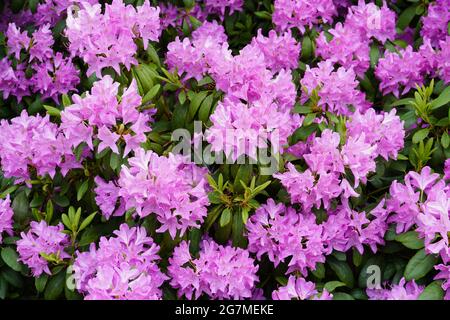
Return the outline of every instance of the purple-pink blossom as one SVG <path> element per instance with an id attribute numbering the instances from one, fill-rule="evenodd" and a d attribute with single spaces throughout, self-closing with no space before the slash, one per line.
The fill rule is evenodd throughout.
<path id="1" fill-rule="evenodd" d="M 75 282 L 77 286 L 77 290 L 84 294 L 85 300 L 158 300 L 162 298 L 161 286 L 168 277 L 162 273 L 157 264 L 160 259 L 158 255 L 159 247 L 147 233 L 143 227 L 130 227 L 126 224 L 122 224 L 114 233 L 113 237 L 102 237 L 96 249 L 95 243 L 91 244 L 89 251 L 78 253 L 73 266 Z"/>
<path id="2" fill-rule="evenodd" d="M 197 166 L 180 155 L 171 154 L 167 157 L 159 156 L 155 152 L 136 149 L 134 157 L 128 159 L 129 166 L 123 166 L 118 180 L 119 194 L 127 210 L 134 209 L 139 217 L 144 217 L 154 213 L 162 226 L 156 232 L 163 232 L 168 231 L 172 238 L 176 238 L 177 232 L 182 236 L 188 228 L 199 228 L 207 214 L 208 198 L 208 184 L 205 177 L 206 169 Z"/>
<path id="3" fill-rule="evenodd" d="M 331 300 L 333 296 L 325 288 L 320 294 L 318 291 L 315 284 L 300 277 L 290 276 L 286 285 L 278 288 L 278 289 L 272 292 L 272 299 L 275 300 Z"/>
<path id="4" fill-rule="evenodd" d="M 213 241 L 208 239 L 203 239 L 200 244 L 200 251 L 196 257 L 193 257 L 189 251 L 189 242 L 185 241 L 181 242 L 174 250 L 171 258 L 169 258 L 168 275 L 171 277 L 170 284 L 173 288 L 177 289 L 179 297 L 185 296 L 188 299 L 198 299 L 201 295 L 206 295 L 213 299 L 235 299 L 252 298 L 256 283 L 260 280 L 256 274 L 258 267 L 250 256 L 248 251 L 240 248 L 219 245 Z"/>
<path id="5" fill-rule="evenodd" d="M 11 207 L 11 203 L 9 195 L 4 199 L 0 199 L 0 245 L 2 242 L 2 235 L 3 233 L 7 233 L 8 235 L 12 236 L 13 232 L 13 215 L 14 213 Z"/>
<path id="6" fill-rule="evenodd" d="M 48 256 L 52 256 L 56 260 L 61 260 L 70 258 L 70 255 L 64 251 L 69 242 L 69 237 L 61 231 L 65 230 L 61 222 L 56 226 L 49 225 L 43 220 L 39 222 L 33 221 L 30 223 L 31 229 L 27 232 L 20 233 L 21 239 L 16 242 L 17 246 L 17 251 L 19 255 L 19 260 L 29 267 L 36 278 L 44 272 L 50 275 L 49 263 L 42 255 L 42 253 Z"/>
<path id="7" fill-rule="evenodd" d="M 15 183 L 21 183 L 27 180 L 47 175 L 53 178 L 58 169 L 64 176 L 71 168 L 80 168 L 81 166 L 77 161 L 65 137 L 62 133 L 60 128 L 56 124 L 51 122 L 48 115 L 44 117 L 38 116 L 29 116 L 24 109 L 19 117 L 14 118 L 9 121 L 4 119 L 0 121 L 0 138 L 3 142 L 0 146 L 0 161 L 5 177 L 11 177 L 16 178 Z"/>

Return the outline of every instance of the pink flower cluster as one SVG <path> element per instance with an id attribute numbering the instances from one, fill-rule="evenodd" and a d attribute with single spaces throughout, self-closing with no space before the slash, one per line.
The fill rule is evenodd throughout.
<path id="1" fill-rule="evenodd" d="M 14 213 L 11 207 L 11 203 L 9 195 L 4 199 L 0 199 L 0 245 L 2 242 L 2 233 L 6 232 L 8 234 L 12 237 L 13 231 L 13 215 Z"/>
<path id="2" fill-rule="evenodd" d="M 39 27 L 49 23 L 53 27 L 58 22 L 66 17 L 66 12 L 68 7 L 80 3 L 81 1 L 93 4 L 98 2 L 98 0 L 42 0 L 37 4 L 35 14 L 29 9 L 23 9 L 16 13 L 11 10 L 9 0 L 6 0 L 5 6 L 1 14 L 3 19 L 0 22 L 0 31 L 5 31 L 8 26 L 8 22 L 13 22 L 18 26 L 23 27 L 32 26 Z"/>
<path id="3" fill-rule="evenodd" d="M 414 280 L 407 282 L 403 277 L 398 284 L 393 285 L 389 288 L 381 289 L 367 289 L 366 292 L 370 300 L 417 300 L 424 289 L 424 286 L 420 286 L 416 284 Z"/>
<path id="4" fill-rule="evenodd" d="M 271 30 L 268 35 L 268 37 L 264 37 L 260 28 L 256 37 L 254 37 L 250 45 L 258 48 L 263 53 L 266 67 L 273 72 L 278 72 L 283 69 L 288 70 L 296 69 L 298 66 L 297 62 L 300 54 L 300 46 L 292 36 L 290 30 L 278 36 L 275 30 Z"/>
<path id="5" fill-rule="evenodd" d="M 294 276 L 290 276 L 286 285 L 272 292 L 272 299 L 275 300 L 331 300 L 333 296 L 325 289 L 319 294 L 315 284 L 313 282 L 307 281 L 303 278 L 297 278 Z"/>
<path id="6" fill-rule="evenodd" d="M 298 212 L 290 207 L 286 207 L 282 204 L 277 204 L 270 198 L 265 205 L 260 207 L 247 223 L 249 244 L 248 251 L 256 253 L 258 260 L 266 253 L 269 259 L 276 266 L 290 257 L 287 273 L 301 272 L 304 276 L 308 276 L 308 270 L 315 270 L 318 263 L 323 263 L 326 256 L 334 250 L 345 252 L 352 248 L 356 248 L 361 254 L 365 251 L 363 245 L 368 245 L 373 252 L 377 252 L 377 245 L 384 245 L 383 237 L 389 226 L 386 222 L 387 214 L 383 208 L 384 200 L 374 209 L 369 214 L 352 210 L 346 202 L 335 210 L 327 211 L 328 218 L 320 224 L 316 222 L 316 215 L 309 212 Z"/>
<path id="7" fill-rule="evenodd" d="M 21 183 L 27 180 L 47 175 L 53 178 L 58 168 L 64 176 L 70 169 L 81 167 L 74 156 L 69 144 L 58 125 L 51 123 L 48 115 L 44 117 L 38 116 L 29 116 L 24 109 L 19 117 L 14 118 L 10 121 L 4 119 L 0 121 L 0 140 L 4 141 L 0 144 L 0 161 L 5 177 L 12 177 L 16 178 L 15 183 Z"/>
<path id="8" fill-rule="evenodd" d="M 60 223 L 56 226 L 50 226 L 44 221 L 37 222 L 33 220 L 30 224 L 30 229 L 27 233 L 23 232 L 21 234 L 21 239 L 16 242 L 17 246 L 17 251 L 19 255 L 19 260 L 29 267 L 36 278 L 44 272 L 51 275 L 47 260 L 42 255 L 43 253 L 56 259 L 66 259 L 71 257 L 64 250 L 69 241 L 69 237 L 63 233 L 64 227 L 62 223 Z"/>
<path id="9" fill-rule="evenodd" d="M 152 113 L 139 112 L 137 108 L 141 105 L 142 100 L 138 92 L 135 79 L 131 84 L 118 99 L 119 89 L 119 83 L 114 82 L 109 75 L 94 83 L 90 93 L 88 93 L 84 96 L 75 95 L 72 97 L 74 104 L 65 108 L 61 115 L 61 127 L 68 141 L 72 147 L 76 147 L 81 143 L 85 142 L 91 150 L 95 149 L 93 139 L 97 139 L 100 141 L 97 152 L 101 152 L 106 148 L 110 148 L 115 154 L 120 154 L 118 146 L 124 146 L 124 156 L 128 155 L 131 151 L 139 147 L 141 143 L 146 141 L 145 133 L 150 131 L 149 122 L 153 120 L 151 117 Z"/>
<path id="10" fill-rule="evenodd" d="M 136 300 L 148 299 L 157 300 L 162 298 L 162 291 L 160 287 L 167 278 L 160 270 L 157 264 L 160 259 L 158 255 L 159 246 L 155 244 L 152 238 L 147 235 L 145 229 L 141 227 L 130 227 L 126 224 L 122 224 L 118 230 L 114 231 L 115 237 L 101 237 L 97 250 L 95 243 L 91 244 L 89 251 L 78 253 L 73 266 L 74 276 L 78 291 L 84 294 L 86 300 L 108 300 L 113 299 Z"/>
<path id="11" fill-rule="evenodd" d="M 390 194 L 391 198 L 387 200 L 386 204 L 387 211 L 391 213 L 388 222 L 396 224 L 396 232 L 399 233 L 405 232 L 414 227 L 420 238 L 424 238 L 426 253 L 439 255 L 444 263 L 434 267 L 441 272 L 434 279 L 444 279 L 443 288 L 446 292 L 446 298 L 450 297 L 450 274 L 449 270 L 450 254 L 449 236 L 450 230 L 450 188 L 443 179 L 439 179 L 439 175 L 431 172 L 430 167 L 424 167 L 420 173 L 412 171 L 405 176 L 404 184 L 394 181 L 390 188 Z"/>
<path id="12" fill-rule="evenodd" d="M 138 47 L 134 40 L 142 38 L 144 49 L 146 49 L 149 41 L 157 41 L 161 32 L 159 14 L 161 10 L 157 7 L 151 7 L 148 0 L 135 9 L 132 5 L 125 5 L 122 0 L 113 0 L 112 4 L 106 4 L 103 14 L 101 4 L 91 4 L 83 2 L 80 8 L 74 6 L 67 8 L 67 27 L 65 33 L 70 43 L 69 50 L 73 56 L 80 56 L 88 66 L 87 75 L 95 73 L 99 79 L 102 75 L 102 69 L 110 67 L 120 74 L 122 65 L 129 70 L 131 66 L 138 63 L 135 57 Z"/>
<path id="13" fill-rule="evenodd" d="M 243 3 L 244 5 L 244 0 L 204 0 L 205 10 L 205 14 L 218 14 L 221 18 L 223 20 L 226 13 L 230 15 L 237 11 L 242 11 Z"/>
<path id="14" fill-rule="evenodd" d="M 369 67 L 370 57 L 369 59 L 370 43 L 372 37 L 384 43 L 387 39 L 394 40 L 396 35 L 395 24 L 395 13 L 388 8 L 385 3 L 381 9 L 373 3 L 366 4 L 364 1 L 360 0 L 357 6 L 350 7 L 344 23 L 337 23 L 334 28 L 327 31 L 334 37 L 328 42 L 324 31 L 321 32 L 317 40 L 317 54 L 323 58 L 329 60 L 333 63 L 338 63 L 342 66 L 347 69 L 353 68 L 356 74 L 361 76 L 366 72 Z"/>
<path id="15" fill-rule="evenodd" d="M 365 142 L 371 145 L 376 145 L 376 150 L 375 152 L 386 160 L 390 159 L 397 159 L 398 151 L 403 148 L 405 135 L 404 124 L 396 114 L 396 109 L 393 109 L 389 112 L 382 112 L 378 114 L 372 108 L 363 113 L 355 112 L 346 124 L 347 134 L 350 136 L 357 136 L 362 133 L 364 133 L 364 142 Z"/>
<path id="16" fill-rule="evenodd" d="M 259 261 L 265 253 L 275 266 L 291 257 L 287 273 L 298 271 L 307 276 L 307 269 L 315 270 L 316 264 L 325 261 L 325 243 L 322 239 L 323 226 L 316 223 L 316 218 L 314 214 L 305 214 L 297 213 L 295 209 L 288 207 L 286 208 L 283 203 L 277 204 L 270 198 L 267 203 L 259 208 L 251 217 L 247 223 L 249 245 L 248 250 L 256 253 Z"/>
<path id="17" fill-rule="evenodd" d="M 341 252 L 345 252 L 352 248 L 357 249 L 360 254 L 364 254 L 364 245 L 369 246 L 374 253 L 377 252 L 377 245 L 384 245 L 384 235 L 388 228 L 387 219 L 387 213 L 384 207 L 384 199 L 377 206 L 368 213 L 364 212 L 359 212 L 350 208 L 348 202 L 345 202 L 334 210 L 328 211 L 328 218 L 324 223 L 324 228 L 323 241 L 327 243 L 329 252 L 334 249 Z"/>
<path id="18" fill-rule="evenodd" d="M 181 237 L 188 228 L 199 228 L 207 214 L 208 198 L 208 183 L 205 177 L 206 170 L 186 160 L 180 155 L 158 156 L 155 152 L 136 149 L 134 157 L 128 159 L 129 167 L 123 165 L 118 182 L 119 192 L 115 195 L 120 197 L 126 210 L 134 209 L 139 217 L 145 217 L 152 213 L 156 214 L 157 218 L 161 225 L 157 232 L 163 232 L 168 231 L 172 238 L 176 237 L 178 230 Z M 104 198 L 105 201 L 111 201 L 111 198 Z"/>
<path id="19" fill-rule="evenodd" d="M 182 42 L 179 38 L 168 45 L 167 63 L 172 69 L 176 69 L 187 78 L 193 77 L 199 80 L 208 73 L 215 80 L 216 86 L 226 94 L 224 101 L 220 102 L 210 118 L 213 124 L 205 133 L 206 140 L 210 143 L 213 151 L 218 152 L 224 151 L 226 156 L 234 160 L 245 154 L 255 159 L 258 148 L 266 148 L 269 142 L 276 147 L 287 143 L 287 139 L 294 131 L 299 123 L 300 119 L 298 115 L 292 115 L 290 111 L 295 102 L 295 87 L 292 82 L 291 72 L 286 70 L 296 67 L 300 48 L 291 34 L 287 32 L 280 36 L 272 31 L 268 37 L 264 37 L 261 32 L 254 38 L 252 43 L 241 50 L 238 55 L 233 56 L 228 48 L 227 39 L 223 28 L 215 23 L 206 22 L 192 33 L 192 41 L 186 37 Z"/>
<path id="20" fill-rule="evenodd" d="M 51 98 L 57 102 L 59 94 L 65 94 L 76 89 L 79 82 L 79 73 L 73 64 L 70 58 L 65 58 L 61 52 L 54 53 L 52 47 L 54 42 L 49 23 L 43 25 L 33 33 L 31 38 L 26 31 L 21 31 L 14 23 L 10 23 L 6 32 L 8 52 L 8 56 L 0 60 L 0 91 L 2 91 L 4 99 L 8 98 L 11 95 L 16 97 L 19 103 L 24 96 L 28 96 L 34 93 L 40 93 L 43 99 L 47 98 Z"/>
<path id="21" fill-rule="evenodd" d="M 305 74 L 300 83 L 303 87 L 303 91 L 301 97 L 301 102 L 304 103 L 310 98 L 313 90 L 317 90 L 319 98 L 318 106 L 326 110 L 337 114 L 346 115 L 350 115 L 356 110 L 363 112 L 370 107 L 370 103 L 365 98 L 365 94 L 358 89 L 359 82 L 357 81 L 355 71 L 351 68 L 347 70 L 342 66 L 335 70 L 332 60 L 326 60 L 318 63 L 318 67 L 310 68 L 308 65 Z"/>
<path id="22" fill-rule="evenodd" d="M 197 299 L 204 294 L 213 299 L 235 299 L 251 298 L 258 278 L 256 274 L 258 267 L 254 264 L 254 260 L 250 257 L 248 251 L 240 248 L 219 245 L 212 240 L 204 239 L 200 245 L 201 247 L 197 257 L 193 257 L 189 251 L 189 242 L 183 241 L 174 249 L 172 257 L 169 259 L 168 274 L 171 278 L 170 282 L 171 286 L 178 290 L 178 297 L 184 296 L 188 299 Z"/>
<path id="23" fill-rule="evenodd" d="M 380 155 L 386 159 L 391 158 L 396 159 L 398 151 L 402 149 L 405 133 L 402 122 L 393 110 L 389 113 L 382 113 L 377 115 L 373 109 L 369 109 L 365 114 L 356 113 L 347 122 L 347 136 L 343 144 L 339 134 L 326 129 L 322 132 L 321 136 L 310 139 L 311 145 L 302 151 L 302 156 L 309 168 L 300 173 L 291 162 L 287 164 L 288 172 L 273 175 L 278 178 L 290 194 L 292 203 L 300 203 L 306 211 L 313 207 L 320 208 L 322 203 L 327 210 L 330 206 L 332 200 L 342 195 L 344 200 L 357 195 L 353 188 L 357 188 L 360 182 L 366 183 L 367 175 L 376 169 L 375 159 Z M 345 168 L 349 169 L 352 173 L 355 185 L 351 186 L 345 174 Z"/>
<path id="24" fill-rule="evenodd" d="M 310 1 L 290 0 L 274 0 L 274 12 L 272 18 L 273 23 L 280 29 L 284 30 L 290 28 L 298 28 L 303 33 L 306 27 L 312 27 L 320 22 L 332 22 L 334 16 L 337 14 L 336 7 L 333 0 L 319 0 L 314 2 Z"/>
<path id="25" fill-rule="evenodd" d="M 422 17 L 422 21 L 423 25 L 421 29 L 421 35 L 422 37 L 430 39 L 433 45 L 437 46 L 439 42 L 444 40 L 448 35 L 447 30 L 450 19 L 450 0 L 438 0 L 431 3 L 428 7 L 428 12 L 426 16 Z"/>

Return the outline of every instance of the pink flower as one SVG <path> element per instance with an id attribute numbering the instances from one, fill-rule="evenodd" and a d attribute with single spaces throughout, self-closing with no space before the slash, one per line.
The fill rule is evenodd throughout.
<path id="1" fill-rule="evenodd" d="M 277 300 L 332 300 L 332 295 L 330 294 L 324 289 L 322 293 L 319 294 L 315 284 L 313 282 L 307 281 L 303 278 L 297 278 L 294 276 L 290 276 L 287 285 L 279 288 L 272 292 L 272 299 Z"/>
<path id="2" fill-rule="evenodd" d="M 85 295 L 86 300 L 111 300 L 115 299 L 132 300 L 158 300 L 162 298 L 161 286 L 167 278 L 160 270 L 157 264 L 160 259 L 158 255 L 159 246 L 155 244 L 152 238 L 147 236 L 145 229 L 141 227 L 129 228 L 127 224 L 122 224 L 118 230 L 114 231 L 115 237 L 101 237 L 98 250 L 93 242 L 89 251 L 78 253 L 73 265 L 74 275 L 78 290 Z"/>
<path id="3" fill-rule="evenodd" d="M 70 168 L 81 168 L 75 158 L 68 142 L 57 125 L 51 122 L 48 115 L 43 118 L 39 115 L 30 117 L 24 109 L 19 117 L 13 118 L 10 122 L 6 120 L 0 120 L 0 138 L 3 142 L 0 146 L 0 160 L 3 171 L 6 177 L 16 177 L 16 183 L 20 183 L 33 178 L 35 174 L 39 176 L 44 176 L 48 174 L 52 178 L 59 167 L 61 172 L 64 176 Z M 31 170 L 32 168 L 36 169 L 36 173 Z"/>
<path id="4" fill-rule="evenodd" d="M 370 300 L 417 300 L 424 289 L 424 286 L 420 286 L 416 284 L 414 280 L 407 282 L 403 277 L 398 284 L 394 285 L 390 284 L 390 288 L 382 289 L 366 289 L 366 292 Z"/>
<path id="5" fill-rule="evenodd" d="M 171 154 L 167 157 L 159 156 L 151 151 L 146 152 L 142 149 L 136 149 L 134 157 L 129 158 L 129 167 L 123 166 L 118 180 L 119 194 L 127 210 L 134 208 L 138 216 L 145 217 L 152 213 L 156 214 L 157 218 L 161 225 L 157 232 L 163 232 L 168 231 L 172 238 L 176 237 L 178 230 L 182 236 L 189 227 L 199 228 L 207 214 L 206 208 L 209 204 L 207 193 L 208 184 L 205 178 L 206 171 L 178 155 Z"/>
<path id="6" fill-rule="evenodd" d="M 381 81 L 380 88 L 384 95 L 392 93 L 397 97 L 405 94 L 417 85 L 422 86 L 424 79 L 424 73 L 422 70 L 424 62 L 423 63 L 423 58 L 418 52 L 414 52 L 412 47 L 408 46 L 407 48 L 402 50 L 398 53 L 390 52 L 386 51 L 384 57 L 380 59 L 375 71 L 376 77 Z M 403 88 L 401 92 L 399 88 Z"/>
<path id="7" fill-rule="evenodd" d="M 353 108 L 362 112 L 366 110 L 371 105 L 365 99 L 365 94 L 357 89 L 358 83 L 356 79 L 356 75 L 352 68 L 348 69 L 341 67 L 335 71 L 333 65 L 333 61 L 327 60 L 318 63 L 318 67 L 313 68 L 307 67 L 304 77 L 300 82 L 303 87 L 307 89 L 307 93 L 303 92 L 301 98 L 302 103 L 309 99 L 311 93 L 314 89 L 318 89 L 318 95 L 320 98 L 318 105 L 329 111 L 337 114 L 348 115 L 353 113 Z"/>
<path id="8" fill-rule="evenodd" d="M 236 299 L 251 298 L 258 278 L 256 274 L 258 267 L 254 265 L 254 260 L 249 256 L 249 252 L 244 249 L 218 245 L 212 240 L 205 239 L 201 241 L 198 258 L 192 257 L 189 251 L 189 242 L 183 241 L 175 248 L 172 256 L 169 260 L 168 274 L 171 278 L 170 285 L 174 288 L 178 290 L 178 297 L 184 296 L 188 299 L 197 299 L 204 294 L 213 299 Z"/>
<path id="9" fill-rule="evenodd" d="M 114 81 L 109 75 L 94 83 L 91 92 L 82 97 L 78 95 L 73 96 L 74 104 L 65 108 L 61 115 L 62 122 L 61 127 L 65 135 L 70 142 L 72 147 L 76 147 L 81 143 L 85 142 L 92 150 L 94 147 L 92 140 L 96 138 L 100 140 L 98 147 L 98 153 L 106 148 L 110 148 L 115 153 L 120 154 L 118 146 L 122 144 L 122 138 L 125 143 L 124 150 L 124 156 L 134 149 L 138 148 L 141 143 L 146 141 L 145 133 L 151 130 L 148 124 L 152 119 L 151 117 L 152 113 L 140 113 L 137 108 L 141 105 L 141 98 L 138 93 L 136 81 L 134 79 L 131 84 L 123 93 L 119 102 L 117 97 L 119 88 L 119 84 Z M 93 133 L 97 131 L 97 135 Z"/>
<path id="10" fill-rule="evenodd" d="M 22 49 L 28 49 L 30 45 L 31 41 L 26 31 L 21 32 L 19 27 L 18 29 L 14 23 L 10 23 L 8 26 L 8 29 L 6 33 L 7 38 L 7 42 L 9 53 L 14 55 L 15 59 L 20 60 L 20 54 Z"/>
<path id="11" fill-rule="evenodd" d="M 272 21 L 279 29 L 284 30 L 296 27 L 303 33 L 305 31 L 305 27 L 311 27 L 314 25 L 319 23 L 319 18 L 325 22 L 332 22 L 332 18 L 337 14 L 336 8 L 332 0 L 320 0 L 315 2 L 294 0 L 275 0 L 274 5 L 274 12 L 272 16 Z"/>
<path id="12" fill-rule="evenodd" d="M 274 30 L 269 31 L 268 37 L 263 37 L 261 28 L 260 30 L 259 28 L 257 37 L 254 37 L 250 45 L 253 46 L 258 47 L 260 51 L 264 54 L 265 62 L 266 66 L 273 72 L 279 72 L 281 69 L 290 70 L 297 68 L 300 51 L 300 46 L 292 36 L 290 31 L 284 33 L 279 36 Z"/>
<path id="13" fill-rule="evenodd" d="M 133 40 L 141 38 L 146 49 L 149 40 L 156 41 L 161 33 L 159 14 L 159 8 L 151 7 L 148 0 L 136 9 L 130 5 L 126 5 L 120 0 L 114 0 L 111 5 L 106 3 L 104 13 L 102 13 L 100 4 L 91 4 L 83 2 L 80 10 L 76 10 L 76 15 L 70 6 L 67 11 L 67 27 L 65 33 L 70 43 L 69 50 L 73 56 L 80 56 L 88 66 L 87 75 L 95 73 L 99 79 L 103 68 L 112 67 L 119 75 L 121 65 L 130 70 L 131 65 L 138 65 L 135 55 L 138 48 Z"/>
<path id="14" fill-rule="evenodd" d="M 9 195 L 7 195 L 6 199 L 0 199 L 0 245 L 2 242 L 2 233 L 5 232 L 11 236 L 12 236 L 13 232 L 13 215 L 14 213 L 11 207 L 11 203 Z"/>
<path id="15" fill-rule="evenodd" d="M 23 232 L 21 234 L 21 239 L 16 242 L 19 255 L 19 260 L 31 268 L 34 277 L 38 277 L 44 272 L 51 275 L 47 260 L 40 254 L 53 255 L 58 259 L 66 259 L 71 257 L 64 250 L 69 241 L 69 237 L 63 233 L 64 227 L 61 223 L 56 226 L 50 226 L 44 221 L 37 222 L 33 221 L 30 224 L 31 228 L 27 233 Z"/>
<path id="16" fill-rule="evenodd" d="M 436 46 L 438 45 L 439 41 L 444 40 L 448 36 L 447 31 L 447 26 L 450 19 L 450 0 L 438 0 L 429 4 L 427 15 L 421 18 L 423 25 L 420 33 L 422 37 L 431 39 L 433 45 Z"/>
<path id="17" fill-rule="evenodd" d="M 277 265 L 286 260 L 290 260 L 287 273 L 298 271 L 307 276 L 307 269 L 315 270 L 317 262 L 325 262 L 325 244 L 322 238 L 323 227 L 315 222 L 316 217 L 312 214 L 306 214 L 298 213 L 292 208 L 287 208 L 282 204 L 277 204 L 270 198 L 267 203 L 259 208 L 247 223 L 246 227 L 248 231 L 249 246 L 248 251 L 257 253 L 257 257 L 260 261 L 262 255 L 267 254 L 270 261 Z"/>

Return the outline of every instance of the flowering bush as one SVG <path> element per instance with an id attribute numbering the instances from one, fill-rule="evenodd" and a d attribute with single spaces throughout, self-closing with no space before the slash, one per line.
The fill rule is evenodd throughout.
<path id="1" fill-rule="evenodd" d="M 0 299 L 224 299 L 325 300 L 450 299 L 450 28 L 450 1 L 286 0 L 262 1 L 240 0 L 151 0 L 13 0 L 0 2 L 0 282 Z"/>

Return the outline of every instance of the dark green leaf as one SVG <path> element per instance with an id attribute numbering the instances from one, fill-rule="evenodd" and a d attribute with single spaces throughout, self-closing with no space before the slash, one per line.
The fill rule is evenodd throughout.
<path id="1" fill-rule="evenodd" d="M 404 276 L 407 281 L 409 281 L 413 279 L 418 280 L 425 276 L 429 271 L 431 271 L 438 260 L 434 255 L 426 255 L 425 249 L 421 249 L 411 258 L 406 266 L 404 273 Z"/>
<path id="2" fill-rule="evenodd" d="M 11 268 L 16 271 L 20 272 L 22 268 L 21 264 L 18 261 L 19 257 L 16 251 L 10 247 L 4 247 L 1 251 L 1 256 L 4 262 Z"/>

